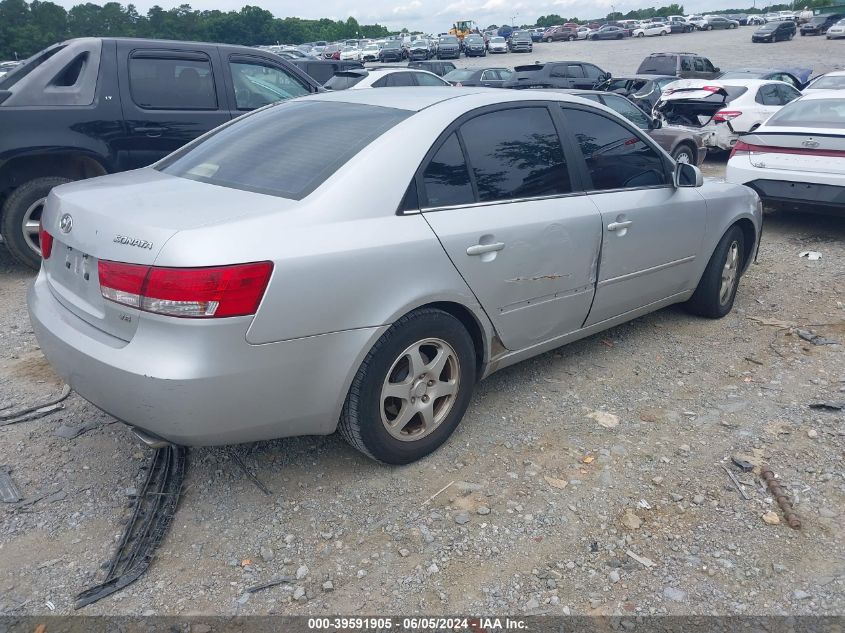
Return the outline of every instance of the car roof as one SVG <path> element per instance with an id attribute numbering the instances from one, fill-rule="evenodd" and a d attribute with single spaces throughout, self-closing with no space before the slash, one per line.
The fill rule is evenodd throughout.
<path id="1" fill-rule="evenodd" d="M 528 100 L 537 100 L 572 101 L 573 96 L 551 90 L 504 90 L 496 88 L 458 88 L 444 86 L 418 87 L 409 87 L 381 88 L 357 90 L 345 90 L 334 92 L 324 92 L 298 98 L 302 100 L 329 101 L 386 107 L 414 111 L 419 111 L 445 102 L 464 103 L 473 107 Z"/>
<path id="2" fill-rule="evenodd" d="M 680 79 L 677 83 L 688 88 L 702 87 L 710 85 L 717 86 L 741 86 L 751 88 L 769 84 L 780 84 L 791 85 L 785 82 L 769 79 L 747 79 L 737 78 L 723 81 L 718 80 L 700 79 Z"/>

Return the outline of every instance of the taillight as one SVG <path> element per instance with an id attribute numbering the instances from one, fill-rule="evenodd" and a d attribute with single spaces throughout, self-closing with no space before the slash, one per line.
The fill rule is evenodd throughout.
<path id="1" fill-rule="evenodd" d="M 742 111 L 735 111 L 724 110 L 716 112 L 712 119 L 716 122 L 726 122 L 734 119 L 742 115 Z"/>
<path id="2" fill-rule="evenodd" d="M 733 146 L 730 153 L 729 158 L 733 158 L 736 154 L 743 155 L 749 154 L 754 146 L 753 146 L 742 141 L 737 141 Z"/>
<path id="3" fill-rule="evenodd" d="M 39 223 L 39 244 L 43 260 L 49 259 L 52 250 L 53 242 L 53 238 L 51 234 L 45 230 L 42 223 Z"/>
<path id="4" fill-rule="evenodd" d="M 215 318 L 250 315 L 256 312 L 266 289 L 273 267 L 272 262 L 260 262 L 228 266 L 201 268 L 169 268 L 137 265 L 101 260 L 98 267 L 102 296 L 111 301 L 150 312 L 178 317 L 201 318 Z"/>

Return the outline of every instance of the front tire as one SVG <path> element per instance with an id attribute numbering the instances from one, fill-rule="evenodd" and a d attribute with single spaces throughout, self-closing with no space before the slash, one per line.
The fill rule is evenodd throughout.
<path id="1" fill-rule="evenodd" d="M 38 229 L 44 203 L 51 190 L 56 186 L 73 181 L 63 177 L 43 177 L 28 181 L 14 190 L 3 205 L 1 232 L 9 250 L 15 260 L 33 269 L 38 269 L 41 264 L 41 256 L 38 238 Z"/>
<path id="2" fill-rule="evenodd" d="M 468 407 L 476 379 L 476 356 L 472 339 L 463 324 L 449 313 L 433 308 L 423 308 L 410 313 L 395 322 L 376 343 L 362 363 L 351 385 L 341 415 L 338 428 L 343 438 L 355 448 L 374 459 L 389 464 L 407 464 L 428 455 L 445 442 L 456 428 Z"/>
<path id="3" fill-rule="evenodd" d="M 550 37 L 547 37 L 546 40 L 547 43 L 552 43 L 553 41 L 554 40 Z"/>
<path id="4" fill-rule="evenodd" d="M 744 259 L 745 247 L 743 231 L 735 224 L 725 234 L 716 247 L 693 295 L 686 305 L 687 310 L 693 314 L 709 318 L 722 318 L 731 311 L 735 299 Z"/>

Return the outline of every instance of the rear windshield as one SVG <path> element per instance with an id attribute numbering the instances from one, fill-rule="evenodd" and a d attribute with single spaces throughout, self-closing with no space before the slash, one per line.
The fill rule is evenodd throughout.
<path id="1" fill-rule="evenodd" d="M 312 101 L 292 101 L 268 107 L 220 128 L 202 141 L 170 155 L 155 167 L 164 173 L 211 184 L 298 200 L 310 194 L 363 148 L 410 115 L 411 111 L 361 104 Z"/>
<path id="2" fill-rule="evenodd" d="M 450 82 L 455 81 L 463 81 L 469 79 L 476 71 L 472 69 L 455 69 L 443 76 L 443 79 Z"/>
<path id="3" fill-rule="evenodd" d="M 12 87 L 21 79 L 25 77 L 39 66 L 66 47 L 65 43 L 44 50 L 27 59 L 19 65 L 14 68 L 0 79 L 0 89 L 4 90 Z"/>
<path id="4" fill-rule="evenodd" d="M 807 89 L 845 89 L 845 75 L 839 76 L 830 76 L 822 77 L 813 82 Z"/>
<path id="5" fill-rule="evenodd" d="M 676 58 L 671 56 L 661 56 L 659 57 L 650 57 L 645 59 L 641 64 L 637 72 L 649 74 L 663 74 L 674 75 L 676 72 Z"/>
<path id="6" fill-rule="evenodd" d="M 797 100 L 785 106 L 778 111 L 766 122 L 766 126 L 783 127 L 797 127 L 834 128 L 841 129 L 845 128 L 845 98 L 832 98 L 830 99 L 819 99 Z"/>
<path id="7" fill-rule="evenodd" d="M 342 90 L 350 88 L 362 80 L 368 73 L 354 72 L 340 72 L 332 76 L 329 80 L 325 82 L 324 87 L 330 90 Z"/>

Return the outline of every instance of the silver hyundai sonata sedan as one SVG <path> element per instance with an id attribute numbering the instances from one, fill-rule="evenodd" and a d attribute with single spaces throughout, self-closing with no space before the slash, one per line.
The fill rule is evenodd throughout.
<path id="1" fill-rule="evenodd" d="M 341 433 L 355 447 L 383 463 L 406 463 L 428 454 L 447 439 L 465 414 L 475 383 L 496 370 L 673 303 L 685 302 L 693 314 L 717 318 L 731 311 L 738 283 L 758 247 L 762 218 L 757 194 L 744 186 L 703 182 L 695 166 L 675 163 L 648 136 L 604 106 L 558 93 L 425 87 L 324 93 L 264 108 L 213 131 L 151 167 L 57 187 L 47 199 L 42 229 L 43 266 L 28 296 L 32 323 L 46 357 L 79 394 L 134 429 L 145 441 L 201 445 L 226 444 L 296 435 Z M 378 164 L 378 179 L 361 171 L 361 164 Z"/>

